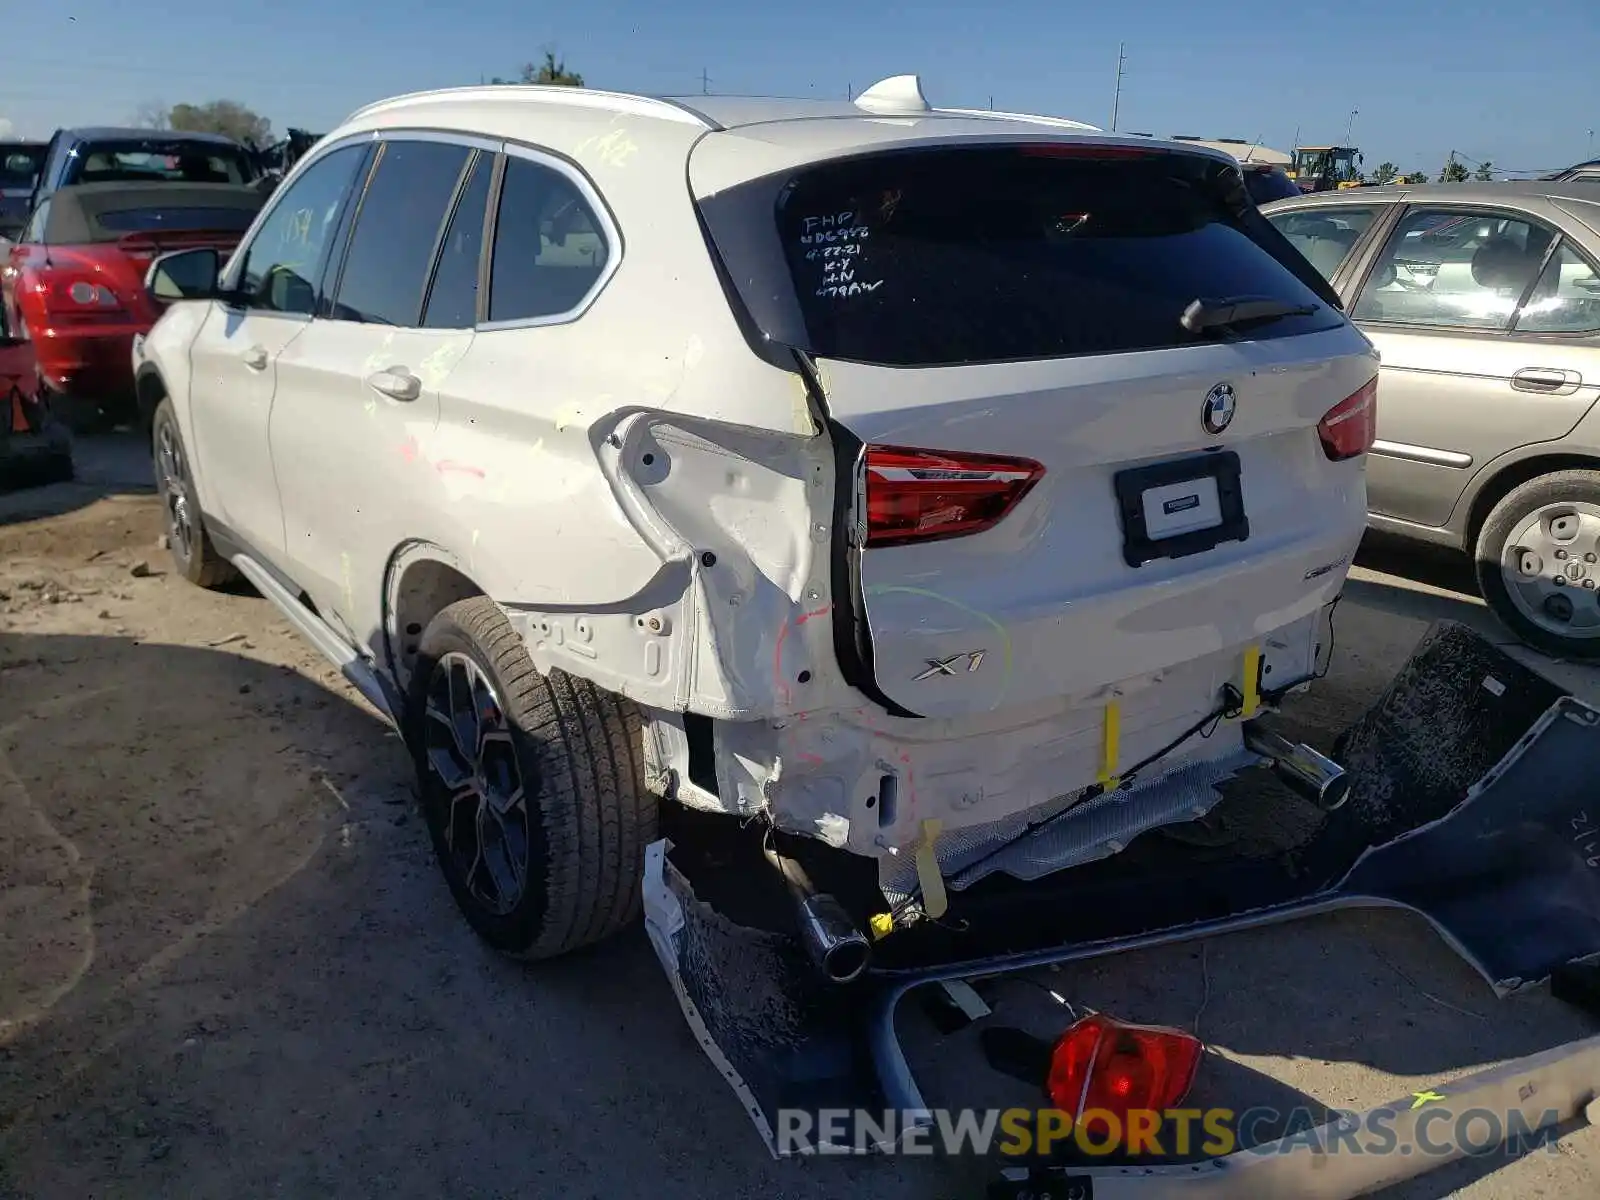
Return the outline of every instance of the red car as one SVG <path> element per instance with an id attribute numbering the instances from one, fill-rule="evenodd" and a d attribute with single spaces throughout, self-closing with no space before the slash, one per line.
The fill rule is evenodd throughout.
<path id="1" fill-rule="evenodd" d="M 154 257 L 173 250 L 212 246 L 226 252 L 236 245 L 265 201 L 264 192 L 249 185 L 158 182 L 106 182 L 64 187 L 49 195 L 31 217 L 0 273 L 0 300 L 8 332 L 32 340 L 42 381 L 51 393 L 51 406 L 80 430 L 105 421 L 128 421 L 136 412 L 131 356 L 133 338 L 148 331 L 163 309 L 144 289 L 144 275 Z"/>

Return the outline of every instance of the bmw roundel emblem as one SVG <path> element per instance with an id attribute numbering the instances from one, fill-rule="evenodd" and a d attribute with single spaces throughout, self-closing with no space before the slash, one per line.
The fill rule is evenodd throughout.
<path id="1" fill-rule="evenodd" d="M 1202 425 L 1209 434 L 1218 435 L 1225 431 L 1233 420 L 1236 409 L 1236 395 L 1233 388 L 1228 383 L 1219 383 L 1209 390 L 1205 398 L 1202 410 Z"/>

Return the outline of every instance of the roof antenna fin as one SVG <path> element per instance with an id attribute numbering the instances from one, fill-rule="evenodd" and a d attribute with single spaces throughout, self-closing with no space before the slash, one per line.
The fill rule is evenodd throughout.
<path id="1" fill-rule="evenodd" d="M 884 79 L 863 91 L 854 101 L 856 106 L 870 112 L 882 114 L 899 114 L 929 112 L 931 107 L 922 89 L 919 77 L 913 73 Z"/>

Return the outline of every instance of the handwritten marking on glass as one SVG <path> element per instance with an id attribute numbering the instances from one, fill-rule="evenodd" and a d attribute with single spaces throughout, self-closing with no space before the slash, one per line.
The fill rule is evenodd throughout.
<path id="1" fill-rule="evenodd" d="M 846 298 L 870 293 L 882 286 L 882 278 L 870 281 L 856 278 L 862 249 L 861 242 L 870 238 L 871 228 L 860 221 L 853 209 L 802 218 L 799 242 L 805 248 L 804 259 L 821 264 L 822 277 L 813 295 L 825 298 Z"/>
<path id="2" fill-rule="evenodd" d="M 1587 842 L 1581 848 L 1587 866 L 1591 868 L 1600 868 L 1600 824 L 1585 811 L 1581 811 L 1569 822 L 1575 833 L 1574 842 Z"/>

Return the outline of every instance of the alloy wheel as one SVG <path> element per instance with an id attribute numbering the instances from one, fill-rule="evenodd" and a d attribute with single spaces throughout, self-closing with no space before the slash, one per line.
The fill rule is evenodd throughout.
<path id="1" fill-rule="evenodd" d="M 189 477 L 180 439 L 171 422 L 162 421 L 157 432 L 156 460 L 170 548 L 186 561 L 192 554 L 195 530 L 193 506 L 190 497 Z"/>
<path id="2" fill-rule="evenodd" d="M 516 756 L 505 708 L 483 669 L 466 653 L 452 652 L 442 656 L 431 672 L 427 686 L 423 746 L 427 771 L 439 794 L 443 811 L 439 821 L 445 848 L 468 894 L 489 913 L 504 916 L 516 908 L 526 890 L 530 857 L 530 837 L 527 790 Z"/>

